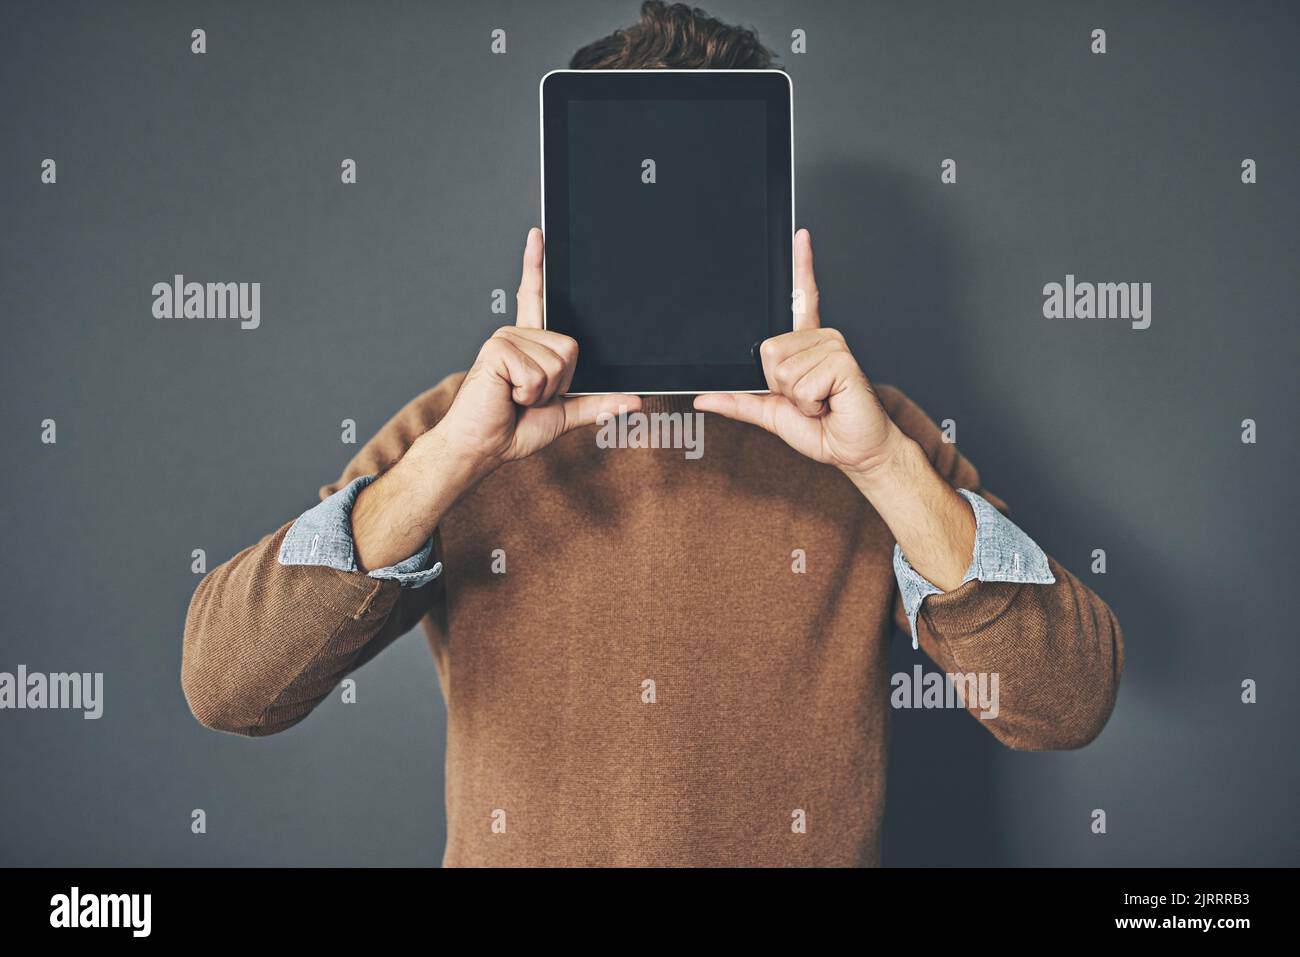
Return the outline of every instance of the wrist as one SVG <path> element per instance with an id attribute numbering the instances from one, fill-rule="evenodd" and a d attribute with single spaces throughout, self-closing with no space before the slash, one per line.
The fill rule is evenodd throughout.
<path id="1" fill-rule="evenodd" d="M 353 506 L 351 520 L 356 562 L 361 571 L 393 565 L 418 551 L 454 504 L 479 478 L 468 460 L 451 453 L 442 437 L 431 430 L 415 440 L 401 458 L 374 482 L 362 490 Z"/>
<path id="2" fill-rule="evenodd" d="M 888 435 L 877 454 L 868 462 L 856 467 L 840 469 L 869 500 L 875 501 L 914 477 L 920 463 L 925 461 L 924 453 L 916 442 L 907 436 L 891 421 Z"/>
<path id="3" fill-rule="evenodd" d="M 445 508 L 494 470 L 497 464 L 488 457 L 459 447 L 438 425 L 416 439 L 400 463 L 431 499 L 441 501 Z"/>

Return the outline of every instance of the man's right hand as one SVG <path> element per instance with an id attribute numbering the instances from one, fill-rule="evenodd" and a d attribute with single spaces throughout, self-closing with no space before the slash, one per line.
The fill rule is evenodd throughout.
<path id="1" fill-rule="evenodd" d="M 561 398 L 573 379 L 579 348 L 574 338 L 543 328 L 543 231 L 532 228 L 527 237 L 517 301 L 517 324 L 500 328 L 489 338 L 463 381 L 451 408 L 436 428 L 453 454 L 466 456 L 476 474 L 485 475 L 504 463 L 527 457 L 551 444 L 558 436 L 579 427 L 596 423 L 601 414 L 640 409 L 640 398 L 629 395 L 595 395 Z"/>
<path id="2" fill-rule="evenodd" d="M 601 415 L 640 410 L 641 398 L 624 394 L 563 397 L 572 380 L 578 356 L 578 344 L 571 337 L 543 328 L 543 234 L 535 227 L 528 233 L 517 300 L 517 324 L 499 329 L 488 339 L 465 377 L 450 408 L 435 427 L 418 438 L 394 466 L 360 493 L 351 514 L 357 566 L 363 570 L 390 566 L 419 551 L 447 511 L 462 494 L 501 465 L 536 453 L 570 430 L 596 423 Z"/>

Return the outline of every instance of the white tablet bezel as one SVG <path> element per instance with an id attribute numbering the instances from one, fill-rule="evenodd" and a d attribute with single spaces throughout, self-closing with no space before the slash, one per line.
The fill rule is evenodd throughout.
<path id="1" fill-rule="evenodd" d="M 545 181 L 545 108 L 543 92 L 545 82 L 548 77 L 558 74 L 661 73 L 746 73 L 777 74 L 785 78 L 789 88 L 790 117 L 789 122 L 790 133 L 791 235 L 791 276 L 795 275 L 793 258 L 794 236 L 797 231 L 795 212 L 794 127 L 793 109 L 794 99 L 792 78 L 785 71 L 776 69 L 700 70 L 660 69 L 575 70 L 571 69 L 554 69 L 543 75 L 538 83 L 539 117 L 539 190 L 541 198 L 541 229 L 546 236 Z M 746 392 L 760 395 L 771 390 L 765 389 L 743 390 L 687 390 L 653 391 L 636 393 L 642 395 L 697 395 L 720 391 Z M 547 328 L 546 311 L 546 264 L 549 257 L 543 257 L 543 327 Z M 570 392 L 565 395 L 615 394 L 611 392 Z M 794 329 L 794 304 L 792 295 L 791 306 L 791 331 Z"/>

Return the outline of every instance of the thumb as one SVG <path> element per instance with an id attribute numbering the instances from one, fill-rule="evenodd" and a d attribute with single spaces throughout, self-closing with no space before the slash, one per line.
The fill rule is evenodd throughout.
<path id="1" fill-rule="evenodd" d="M 589 395 L 568 397 L 563 400 L 562 407 L 564 418 L 562 432 L 568 432 L 580 427 L 604 421 L 606 417 L 640 410 L 643 402 L 639 396 L 623 394 Z"/>
<path id="2" fill-rule="evenodd" d="M 795 292 L 793 329 L 797 330 L 820 328 L 819 294 L 814 271 L 812 243 L 809 231 L 802 228 L 795 234 L 794 245 L 794 284 Z"/>
<path id="3" fill-rule="evenodd" d="M 694 401 L 694 408 L 701 411 L 712 412 L 728 418 L 758 426 L 775 433 L 775 407 L 784 401 L 781 396 L 773 394 L 729 393 L 709 393 L 697 396 Z"/>

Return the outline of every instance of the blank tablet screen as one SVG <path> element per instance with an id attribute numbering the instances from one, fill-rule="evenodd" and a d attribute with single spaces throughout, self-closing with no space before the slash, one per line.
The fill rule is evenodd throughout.
<path id="1" fill-rule="evenodd" d="M 569 102 L 569 296 L 576 339 L 587 346 L 585 356 L 597 364 L 678 365 L 745 362 L 753 343 L 767 337 L 766 106 L 760 101 L 646 100 L 642 101 L 576 100 Z M 653 160 L 654 183 L 645 183 L 644 160 Z"/>
<path id="2" fill-rule="evenodd" d="M 705 72 L 621 74 L 603 71 L 550 76 L 593 77 L 594 87 L 577 82 L 551 101 L 544 99 L 547 325 L 579 340 L 580 356 L 573 391 L 700 391 L 765 387 L 753 359 L 753 347 L 771 334 L 789 330 L 790 195 L 788 82 L 737 83 L 771 76 Z M 705 77 L 724 80 L 715 87 Z"/>

